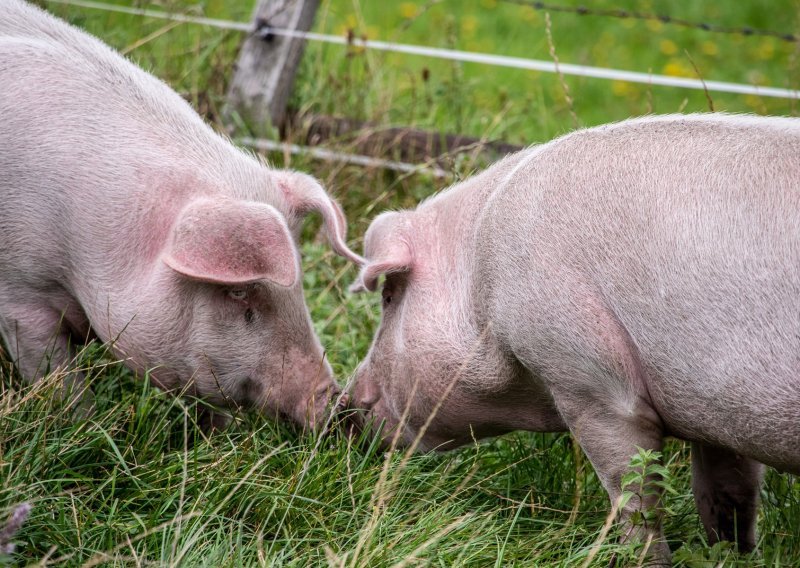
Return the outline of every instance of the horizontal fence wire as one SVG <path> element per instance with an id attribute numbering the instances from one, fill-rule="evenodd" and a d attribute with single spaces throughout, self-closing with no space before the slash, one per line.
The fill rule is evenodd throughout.
<path id="1" fill-rule="evenodd" d="M 270 27 L 262 24 L 258 29 L 252 24 L 126 6 L 122 6 L 87 0 L 46 0 L 47 2 L 182 22 L 209 26 L 222 29 L 258 34 L 262 37 L 279 36 L 417 56 L 535 71 L 651 85 L 789 99 L 800 100 L 800 90 L 661 75 L 591 66 L 561 63 L 557 67 L 554 62 L 516 57 L 363 39 L 354 37 L 340 36 Z"/>
<path id="2" fill-rule="evenodd" d="M 329 162 L 336 162 L 364 167 L 389 170 L 409 174 L 426 174 L 438 179 L 452 179 L 455 175 L 437 166 L 421 164 L 413 164 L 368 156 L 337 151 L 319 147 L 312 147 L 260 138 L 242 137 L 234 139 L 238 144 L 262 151 L 288 153 L 294 155 L 302 155 Z"/>
<path id="3" fill-rule="evenodd" d="M 786 32 L 743 26 L 725 26 L 708 22 L 697 22 L 674 17 L 668 14 L 647 13 L 618 8 L 604 9 L 591 8 L 583 5 L 573 6 L 562 5 L 530 0 L 500 0 L 506 3 L 529 7 L 536 10 L 552 12 L 568 13 L 583 16 L 592 16 L 645 21 L 656 21 L 663 24 L 699 30 L 706 32 L 735 35 L 771 37 L 788 42 L 800 42 L 800 35 Z"/>

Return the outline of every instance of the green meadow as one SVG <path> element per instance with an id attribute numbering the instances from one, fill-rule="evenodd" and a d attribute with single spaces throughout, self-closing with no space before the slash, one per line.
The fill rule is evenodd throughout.
<path id="1" fill-rule="evenodd" d="M 0 356 L 0 527 L 15 505 L 26 500 L 34 509 L 15 539 L 16 553 L 0 557 L 0 566 L 337 566 L 346 567 L 463 566 L 599 566 L 640 564 L 642 549 L 617 544 L 616 528 L 605 524 L 611 506 L 590 465 L 569 435 L 517 433 L 447 453 L 414 455 L 382 451 L 368 435 L 350 440 L 335 429 L 322 437 L 253 415 L 237 415 L 230 429 L 206 438 L 195 424 L 202 402 L 169 397 L 127 370 L 101 345 L 89 344 L 78 358 L 96 395 L 97 410 L 90 419 L 77 419 L 57 401 L 58 374 L 31 387 L 18 378 L 6 356 Z M 315 43 L 307 45 L 290 103 L 296 111 L 362 119 L 383 126 L 409 126 L 525 145 L 545 141 L 576 128 L 651 113 L 721 111 L 794 116 L 798 103 L 783 99 L 690 90 L 557 75 Z M 548 60 L 555 54 L 563 62 L 674 76 L 793 88 L 800 86 L 800 44 L 757 35 L 723 34 L 651 21 L 551 12 L 549 28 L 544 11 L 501 0 L 419 0 L 415 2 L 364 0 L 321 0 L 314 31 L 410 44 Z M 50 11 L 104 40 L 173 87 L 221 131 L 224 104 L 242 33 L 40 1 Z M 689 446 L 672 440 L 663 452 L 671 489 L 665 529 L 677 566 L 800 566 L 800 486 L 795 477 L 770 471 L 763 488 L 757 553 L 739 557 L 727 543 L 709 547 L 691 496 Z M 346 382 L 367 350 L 380 316 L 377 294 L 353 296 L 346 291 L 357 270 L 334 255 L 318 234 L 319 219 L 309 219 L 302 245 L 305 290 L 317 331 L 341 384 Z M 267 156 L 274 166 L 295 168 L 316 175 L 343 206 L 349 219 L 349 242 L 357 251 L 370 218 L 389 208 L 410 207 L 449 184 L 428 174 L 403 174 L 275 152 Z M 663 14 L 709 24 L 800 33 L 800 3 L 796 0 L 699 1 L 597 0 L 591 7 Z M 248 22 L 254 1 L 133 0 L 135 6 Z M 468 157 L 454 157 L 446 165 L 458 180 L 480 166 Z"/>

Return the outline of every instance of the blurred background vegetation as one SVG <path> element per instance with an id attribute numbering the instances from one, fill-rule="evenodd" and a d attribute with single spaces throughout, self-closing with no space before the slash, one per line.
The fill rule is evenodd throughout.
<path id="1" fill-rule="evenodd" d="M 403 126 L 412 126 L 499 139 L 521 144 L 544 141 L 573 127 L 561 81 L 553 74 L 457 62 L 310 42 L 307 47 L 292 104 L 297 108 Z M 686 77 L 793 88 L 800 86 L 798 43 L 764 36 L 707 32 L 659 22 L 551 12 L 553 44 L 561 62 Z M 551 60 L 545 30 L 545 11 L 503 0 L 457 0 L 400 2 L 322 0 L 314 31 L 412 44 L 546 60 Z M 51 4 L 49 9 L 87 28 L 118 48 L 131 50 L 130 55 L 181 91 L 221 104 L 240 33 L 188 25 L 173 26 L 168 22 Z M 566 80 L 580 125 L 588 126 L 648 113 L 693 112 L 709 110 L 705 93 L 700 91 L 567 76 Z M 587 4 L 591 9 L 619 9 L 670 16 L 713 25 L 797 33 L 800 11 L 796 0 L 706 1 L 678 3 L 665 0 L 599 0 Z M 711 93 L 716 111 L 788 115 L 796 113 L 797 101 L 749 95 Z M 136 4 L 199 14 L 248 22 L 253 2 L 213 0 L 198 2 L 168 0 Z M 135 41 L 161 31 L 160 36 L 135 48 Z M 581 5 L 565 0 L 560 5 Z"/>
<path id="2" fill-rule="evenodd" d="M 247 415 L 226 432 L 205 440 L 193 425 L 198 404 L 168 398 L 108 358 L 102 348 L 92 345 L 82 356 L 97 396 L 98 412 L 90 421 L 76 421 L 53 400 L 58 378 L 37 387 L 25 386 L 0 357 L 0 519 L 20 500 L 30 500 L 35 510 L 18 537 L 18 554 L 0 561 L 18 565 L 327 566 L 582 566 L 595 542 L 600 546 L 591 566 L 608 566 L 611 561 L 636 563 L 637 550 L 615 545 L 614 534 L 601 533 L 609 502 L 594 473 L 568 436 L 522 433 L 443 455 L 384 455 L 367 439 L 354 444 L 336 434 L 323 439 Z M 566 76 L 454 62 L 309 42 L 290 103 L 296 111 L 357 118 L 383 126 L 409 126 L 529 145 L 574 129 L 648 113 L 703 112 L 710 107 L 704 92 Z M 650 21 L 551 12 L 553 46 L 561 62 L 677 76 L 797 88 L 800 44 L 767 37 L 713 33 Z M 544 11 L 501 0 L 384 1 L 374 0 L 321 0 L 314 31 L 404 43 L 550 60 Z M 40 1 L 36 3 L 102 39 L 172 86 L 221 131 L 224 102 L 242 33 Z M 677 496 L 670 498 L 666 531 L 679 566 L 800 566 L 800 490 L 795 477 L 769 473 L 764 489 L 758 554 L 738 559 L 725 544 L 708 549 L 690 492 L 688 448 L 673 441 L 665 451 Z M 372 295 L 354 297 L 345 291 L 356 272 L 315 237 L 319 220 L 311 220 L 303 247 L 306 294 L 313 318 L 334 369 L 344 383 L 365 354 L 379 318 L 378 300 Z M 347 210 L 352 245 L 357 248 L 370 219 L 387 208 L 410 207 L 451 183 L 424 173 L 410 175 L 275 152 L 267 156 L 276 167 L 292 167 L 317 175 Z M 585 3 L 591 8 L 636 10 L 718 25 L 800 33 L 800 0 L 693 1 L 599 0 Z M 116 0 L 120 4 L 248 22 L 254 0 Z M 797 102 L 778 98 L 711 93 L 715 110 L 794 116 Z M 481 166 L 471 159 L 452 158 L 444 165 L 458 180 Z"/>

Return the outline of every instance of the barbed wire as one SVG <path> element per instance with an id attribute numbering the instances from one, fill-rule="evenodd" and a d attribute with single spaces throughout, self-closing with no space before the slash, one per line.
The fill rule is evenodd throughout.
<path id="1" fill-rule="evenodd" d="M 788 42 L 800 42 L 800 35 L 792 33 L 756 28 L 748 26 L 726 26 L 712 23 L 691 21 L 673 17 L 667 14 L 647 13 L 617 8 L 605 9 L 589 8 L 583 5 L 573 6 L 559 5 L 529 0 L 500 0 L 506 3 L 520 5 L 543 11 L 569 13 L 584 16 L 610 17 L 620 19 L 632 19 L 646 21 L 657 21 L 663 24 L 672 25 L 715 33 L 732 34 L 751 36 L 773 37 Z"/>

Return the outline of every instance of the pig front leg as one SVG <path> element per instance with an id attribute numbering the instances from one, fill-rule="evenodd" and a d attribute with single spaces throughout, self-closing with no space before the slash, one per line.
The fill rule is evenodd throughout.
<path id="1" fill-rule="evenodd" d="M 757 510 L 760 484 L 764 473 L 764 465 L 728 450 L 693 442 L 691 451 L 692 455 L 692 488 L 696 504 L 709 540 L 710 545 L 722 540 L 735 541 L 740 552 L 749 552 L 755 548 Z"/>
<path id="2" fill-rule="evenodd" d="M 52 372 L 67 370 L 71 357 L 68 330 L 61 314 L 51 308 L 45 306 L 16 304 L 10 308 L 6 307 L 0 317 L 0 331 L 11 358 L 21 375 L 28 381 L 37 381 Z M 83 374 L 77 371 L 64 372 L 62 396 L 77 400 L 81 412 L 86 414 L 91 412 L 92 394 L 84 387 Z"/>

